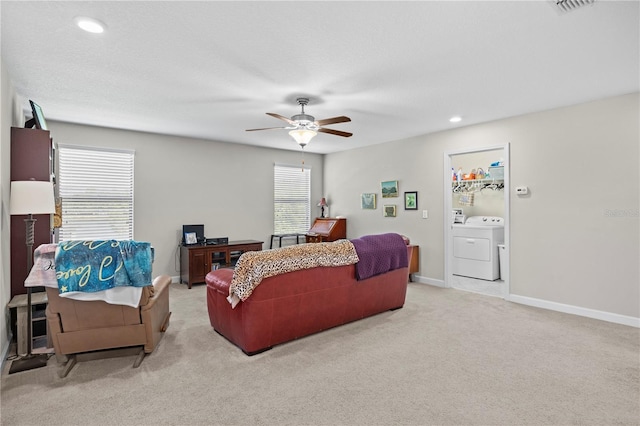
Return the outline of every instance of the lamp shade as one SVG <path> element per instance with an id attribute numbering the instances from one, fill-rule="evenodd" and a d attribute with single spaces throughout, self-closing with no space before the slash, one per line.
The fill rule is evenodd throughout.
<path id="1" fill-rule="evenodd" d="M 292 130 L 289 133 L 298 144 L 302 147 L 306 146 L 310 141 L 313 137 L 317 135 L 317 132 L 302 128 L 304 129 L 300 129 Z"/>
<path id="2" fill-rule="evenodd" d="M 317 205 L 317 206 L 322 207 L 328 206 L 327 205 L 327 203 L 325 198 L 323 197 Z"/>
<path id="3" fill-rule="evenodd" d="M 53 183 L 48 181 L 39 181 L 32 180 L 28 181 L 11 181 L 10 209 L 10 215 L 49 214 L 55 213 L 55 207 Z"/>

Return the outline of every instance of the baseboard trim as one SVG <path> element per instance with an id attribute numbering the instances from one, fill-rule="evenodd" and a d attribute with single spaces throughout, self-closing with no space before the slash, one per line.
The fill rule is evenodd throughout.
<path id="1" fill-rule="evenodd" d="M 171 283 L 180 283 L 180 276 L 172 276 L 171 279 Z"/>
<path id="2" fill-rule="evenodd" d="M 503 298 L 507 301 L 540 308 L 571 314 L 590 318 L 614 323 L 633 327 L 640 328 L 640 318 L 628 316 L 571 305 L 523 296 L 510 294 Z M 412 274 L 412 281 L 416 283 L 432 285 L 437 287 L 446 288 L 443 280 L 441 280 Z"/>
<path id="3" fill-rule="evenodd" d="M 640 318 L 628 316 L 602 311 L 554 302 L 545 300 L 511 294 L 507 296 L 506 300 L 517 303 L 540 308 L 586 317 L 638 328 L 640 328 Z"/>
<path id="4" fill-rule="evenodd" d="M 422 276 L 417 276 L 419 275 L 412 274 L 412 282 L 420 283 L 422 284 L 426 284 L 438 287 L 445 288 L 444 280 L 440 280 Z"/>

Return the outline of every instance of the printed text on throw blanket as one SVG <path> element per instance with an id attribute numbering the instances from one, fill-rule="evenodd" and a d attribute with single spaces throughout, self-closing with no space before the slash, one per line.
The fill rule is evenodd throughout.
<path id="1" fill-rule="evenodd" d="M 75 291 L 93 292 L 121 286 L 143 287 L 151 284 L 151 279 L 153 256 L 150 243 L 133 241 L 97 240 L 95 241 L 68 241 L 59 243 L 55 256 L 56 276 L 60 293 Z"/>

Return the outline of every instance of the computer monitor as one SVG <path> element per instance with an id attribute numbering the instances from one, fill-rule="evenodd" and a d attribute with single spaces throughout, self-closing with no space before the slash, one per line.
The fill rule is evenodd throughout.
<path id="1" fill-rule="evenodd" d="M 31 100 L 29 100 L 31 107 L 33 116 L 34 117 L 25 122 L 25 128 L 31 128 L 35 126 L 38 129 L 45 130 L 49 130 L 41 108 L 38 104 Z"/>

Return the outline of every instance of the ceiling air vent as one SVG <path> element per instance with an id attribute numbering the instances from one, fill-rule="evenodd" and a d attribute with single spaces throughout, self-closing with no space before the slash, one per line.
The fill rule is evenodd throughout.
<path id="1" fill-rule="evenodd" d="M 592 4 L 596 1 L 594 0 L 556 0 L 555 2 L 558 9 L 562 12 L 567 12 L 578 9 L 580 7 Z"/>

